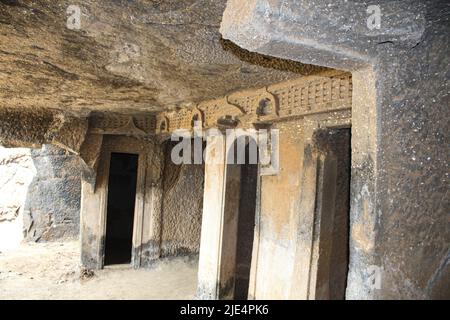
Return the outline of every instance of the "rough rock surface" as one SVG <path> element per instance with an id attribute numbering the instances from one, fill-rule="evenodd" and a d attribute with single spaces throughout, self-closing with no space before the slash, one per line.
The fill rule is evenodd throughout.
<path id="1" fill-rule="evenodd" d="M 70 115 L 64 112 L 58 112 L 40 109 L 36 110 L 29 109 L 5 108 L 0 108 L 0 145 L 11 148 L 16 147 L 39 148 L 44 144 L 53 144 L 73 153 L 79 153 L 88 128 L 88 123 L 87 118 Z"/>
<path id="2" fill-rule="evenodd" d="M 201 224 L 203 203 L 204 175 L 204 165 L 185 164 L 179 165 L 173 164 L 171 160 L 170 155 L 172 144 L 167 144 L 165 152 L 166 162 L 164 172 L 164 187 L 162 212 L 162 225 L 161 256 L 164 257 L 182 255 L 193 255 L 198 254 L 200 245 Z"/>
<path id="3" fill-rule="evenodd" d="M 17 248 L 23 238 L 22 225 L 23 227 L 23 213 L 28 187 L 33 178 L 35 171 L 33 163 L 29 149 L 20 148 L 14 149 L 8 149 L 0 147 L 0 250 Z"/>
<path id="4" fill-rule="evenodd" d="M 79 156 L 69 155 L 63 150 L 46 144 L 41 150 L 31 150 L 31 156 L 36 170 L 36 174 L 28 189 L 24 215 L 24 229 L 26 239 L 32 241 L 53 241 L 63 239 L 77 238 L 79 231 L 79 222 L 81 187 L 81 171 Z"/>
<path id="5" fill-rule="evenodd" d="M 73 1 L 57 1 L 1 0 L 0 8 L 0 107 L 35 107 L 79 110 L 150 111 L 195 103 L 207 99 L 219 97 L 239 89 L 264 85 L 305 74 L 313 73 L 321 68 L 270 58 L 258 58 L 221 41 L 219 28 L 226 0 L 179 0 L 175 1 L 145 0 L 126 1 L 122 0 L 86 1 L 78 3 L 81 10 L 80 29 L 67 28 L 69 15 L 66 11 Z M 284 68 L 294 72 L 275 70 Z M 240 61 L 236 54 L 246 59 Z"/>

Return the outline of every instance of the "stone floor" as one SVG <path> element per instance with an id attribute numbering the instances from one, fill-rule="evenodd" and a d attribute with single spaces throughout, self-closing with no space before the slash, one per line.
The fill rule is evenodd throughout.
<path id="1" fill-rule="evenodd" d="M 22 244 L 17 250 L 0 252 L 0 300 L 11 299 L 148 299 L 192 299 L 195 295 L 197 275 L 197 263 L 180 258 L 160 262 L 152 269 L 135 270 L 126 265 L 111 266 L 95 272 L 93 276 L 82 276 L 79 265 L 79 242 L 67 242 L 63 243 L 36 243 Z"/>

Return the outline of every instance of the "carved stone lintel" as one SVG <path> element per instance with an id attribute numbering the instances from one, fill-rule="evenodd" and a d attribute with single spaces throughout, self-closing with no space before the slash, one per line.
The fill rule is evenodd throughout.
<path id="1" fill-rule="evenodd" d="M 352 87 L 351 74 L 339 71 L 331 71 L 318 76 L 305 77 L 265 87 L 260 89 L 237 92 L 219 99 L 201 102 L 195 109 L 182 108 L 168 113 L 163 113 L 170 125 L 168 132 L 172 132 L 178 129 L 192 130 L 192 120 L 195 114 L 199 114 L 198 118 L 205 119 L 202 123 L 204 128 L 219 127 L 224 123 L 229 127 L 251 127 L 256 123 L 269 123 L 278 121 L 288 118 L 346 110 L 351 108 Z"/>

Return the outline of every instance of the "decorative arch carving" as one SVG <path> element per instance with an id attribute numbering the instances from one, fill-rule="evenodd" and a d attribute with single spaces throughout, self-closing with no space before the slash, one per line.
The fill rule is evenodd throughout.
<path id="1" fill-rule="evenodd" d="M 258 117 L 271 116 L 279 116 L 279 103 L 278 99 L 275 95 L 268 91 L 267 86 L 264 93 L 260 95 L 258 100 L 258 104 L 256 107 L 256 114 Z"/>
<path id="2" fill-rule="evenodd" d="M 156 132 L 159 133 L 164 133 L 169 132 L 170 127 L 169 126 L 169 119 L 163 114 L 158 117 L 156 128 Z"/>

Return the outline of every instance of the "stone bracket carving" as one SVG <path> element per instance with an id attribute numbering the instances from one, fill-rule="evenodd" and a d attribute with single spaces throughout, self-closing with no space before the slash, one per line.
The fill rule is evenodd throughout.
<path id="1" fill-rule="evenodd" d="M 72 116 L 66 115 L 60 113 L 54 116 L 54 120 L 49 130 L 46 135 L 47 140 L 53 144 L 74 154 L 79 154 L 80 150 L 85 138 L 86 134 L 88 130 L 88 122 L 86 118 L 80 118 Z"/>
<path id="2" fill-rule="evenodd" d="M 83 178 L 86 182 L 90 183 L 95 191 L 95 186 L 97 170 L 101 152 L 101 148 L 103 143 L 103 135 L 99 134 L 89 134 L 81 146 L 80 151 L 80 157 L 83 163 Z"/>

